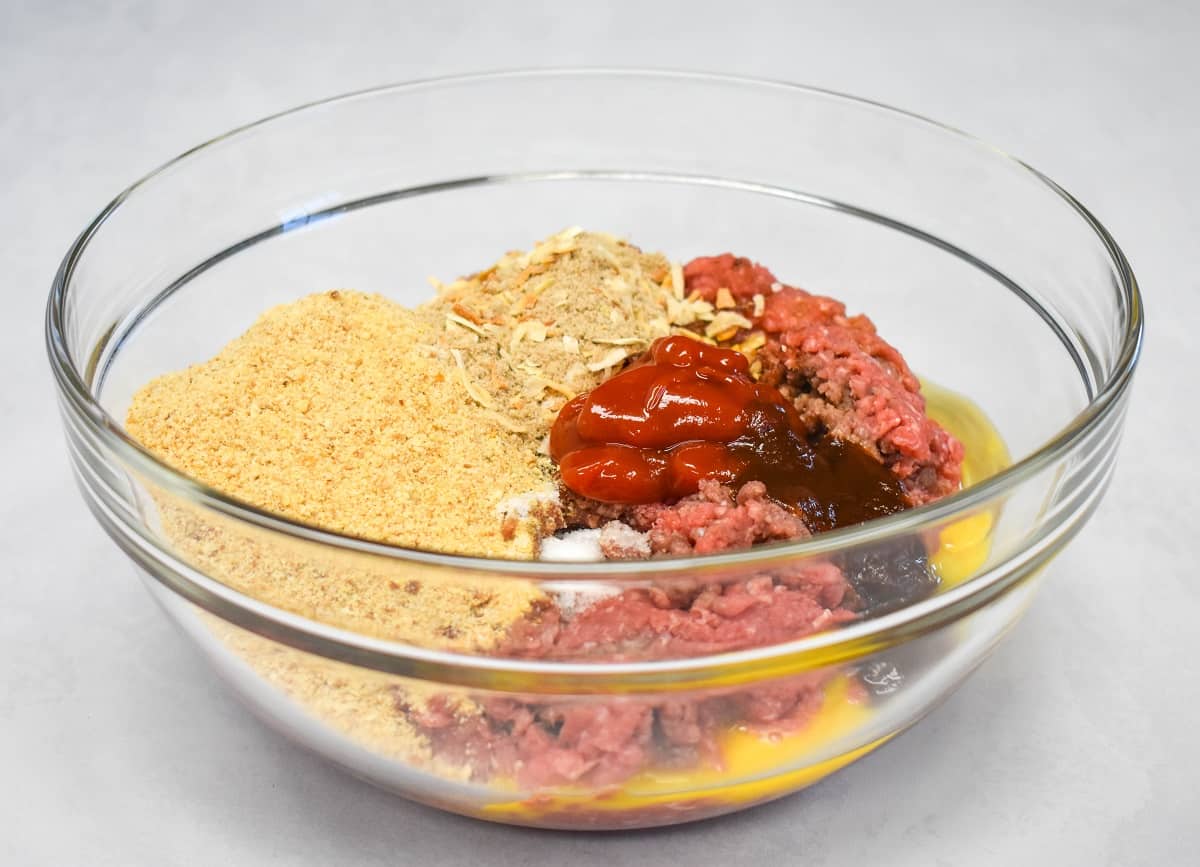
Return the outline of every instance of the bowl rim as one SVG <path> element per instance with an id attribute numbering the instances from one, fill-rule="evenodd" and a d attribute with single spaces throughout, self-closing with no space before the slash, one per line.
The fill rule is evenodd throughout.
<path id="1" fill-rule="evenodd" d="M 1051 179 L 1012 155 L 952 126 L 883 103 L 827 89 L 770 79 L 673 69 L 592 67 L 517 68 L 428 78 L 365 88 L 304 103 L 234 128 L 186 150 L 128 186 L 107 205 L 72 243 L 54 276 L 45 314 L 45 343 L 61 401 L 76 419 L 120 459 L 164 489 L 230 518 L 310 542 L 439 569 L 536 580 L 642 580 L 682 571 L 693 572 L 771 563 L 800 556 L 824 555 L 946 522 L 984 508 L 987 503 L 1067 454 L 1111 417 L 1131 381 L 1143 344 L 1144 314 L 1140 290 L 1127 258 L 1107 230 L 1082 204 Z M 546 79 L 572 76 L 660 79 L 782 90 L 849 103 L 920 123 L 977 147 L 982 146 L 1038 181 L 1068 205 L 1100 241 L 1117 276 L 1124 317 L 1119 355 L 1089 401 L 1057 435 L 998 473 L 935 502 L 803 540 L 771 544 L 729 553 L 645 561 L 605 561 L 585 563 L 505 560 L 408 548 L 344 535 L 271 513 L 222 493 L 175 470 L 137 443 L 94 397 L 68 347 L 64 326 L 72 274 L 91 240 L 121 205 L 141 188 L 199 152 L 286 117 L 365 97 L 510 79 Z M 749 654 L 774 656 L 836 646 L 838 635 L 849 642 L 897 629 L 914 634 L 945 622 L 950 611 L 974 610 L 994 596 L 987 591 L 1006 577 L 998 566 L 932 598 L 878 618 L 766 648 L 653 663 L 547 663 L 501 659 L 501 669 L 619 671 L 690 668 L 698 662 L 716 664 Z M 193 599 L 224 617 L 240 607 L 239 616 L 228 618 L 276 637 L 280 629 L 293 639 L 287 643 L 358 647 L 360 652 L 466 660 L 476 667 L 484 657 L 425 649 L 402 642 L 372 638 L 275 608 L 186 568 L 188 583 L 217 584 Z M 213 608 L 214 595 L 225 601 Z"/>

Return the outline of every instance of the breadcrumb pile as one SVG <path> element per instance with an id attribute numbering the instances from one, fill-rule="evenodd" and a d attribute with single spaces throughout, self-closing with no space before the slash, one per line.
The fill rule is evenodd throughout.
<path id="1" fill-rule="evenodd" d="M 416 345 L 429 337 L 418 315 L 379 296 L 333 291 L 274 308 L 209 362 L 156 379 L 137 394 L 128 413 L 127 428 L 134 437 L 178 469 L 220 491 L 268 511 L 343 534 L 409 547 L 447 550 L 458 540 L 480 556 L 530 557 L 537 551 L 531 534 L 504 539 L 494 512 L 497 499 L 545 486 L 546 478 L 537 456 L 520 437 L 491 422 L 476 404 L 465 400 L 454 371 Z"/>

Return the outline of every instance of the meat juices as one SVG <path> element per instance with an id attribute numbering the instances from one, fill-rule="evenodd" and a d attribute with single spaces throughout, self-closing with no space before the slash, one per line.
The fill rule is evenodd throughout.
<path id="1" fill-rule="evenodd" d="M 735 346 L 760 334 L 758 377 L 744 356 L 678 336 L 661 340 L 623 372 L 565 405 L 551 433 L 550 448 L 562 471 L 566 520 L 571 527 L 601 527 L 600 548 L 610 560 L 706 554 L 803 537 L 934 500 L 959 488 L 963 446 L 927 416 L 917 380 L 899 353 L 878 335 L 866 316 L 847 317 L 841 303 L 781 284 L 770 272 L 748 260 L 726 254 L 694 260 L 683 269 L 687 291 L 737 315 L 724 343 Z M 689 657 L 786 642 L 914 601 L 937 587 L 923 546 L 916 542 L 829 562 L 777 568 L 735 583 L 706 585 L 683 581 L 671 586 L 631 589 L 603 599 L 569 616 L 550 603 L 515 624 L 498 655 L 532 659 L 621 661 Z M 796 730 L 818 709 L 831 674 L 820 673 L 685 701 L 628 699 L 603 702 L 489 699 L 470 720 L 430 708 L 412 714 L 437 749 L 469 765 L 475 779 L 509 776 L 525 787 L 614 785 L 645 769 L 719 762 L 716 738 L 734 724 L 772 731 Z"/>

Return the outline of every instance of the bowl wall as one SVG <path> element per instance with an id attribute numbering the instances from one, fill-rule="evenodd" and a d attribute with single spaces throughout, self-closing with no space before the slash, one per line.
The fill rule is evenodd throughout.
<path id="1" fill-rule="evenodd" d="M 219 138 L 141 182 L 108 209 L 68 255 L 50 304 L 50 336 L 73 462 L 89 505 L 141 570 L 156 598 L 256 710 L 286 733 L 371 781 L 431 804 L 500 821 L 559 827 L 627 827 L 660 824 L 727 812 L 808 785 L 919 719 L 976 667 L 1025 608 L 1041 568 L 1090 515 L 1110 474 L 1141 326 L 1136 290 L 1121 254 L 1091 218 L 1043 177 L 981 143 L 915 117 L 857 100 L 781 85 L 674 74 L 567 72 L 477 77 L 378 90 L 308 107 Z M 426 277 L 453 278 L 570 224 L 612 231 L 677 260 L 729 250 L 765 263 L 783 280 L 865 311 L 919 373 L 971 402 L 933 400 L 948 426 L 968 442 L 974 492 L 815 543 L 694 561 L 575 567 L 442 558 L 340 540 L 242 509 L 165 471 L 125 440 L 119 426 L 133 393 L 152 377 L 207 359 L 270 306 L 334 287 L 374 291 L 412 305 L 430 295 Z M 670 580 L 722 583 L 915 543 L 943 560 L 943 592 L 906 610 L 800 642 L 708 659 L 575 665 L 497 660 L 468 634 L 422 640 L 371 609 L 339 604 L 345 587 L 465 593 L 506 581 L 553 593 L 608 593 Z M 729 715 L 715 762 L 644 771 L 618 784 L 531 788 L 512 776 L 474 774 L 450 733 L 426 726 L 423 746 L 412 747 L 413 695 L 484 709 L 506 703 L 550 716 L 583 707 L 710 709 Z M 737 709 L 789 689 L 808 722 L 767 740 L 747 734 Z M 295 605 L 287 582 L 330 587 L 330 597 Z"/>

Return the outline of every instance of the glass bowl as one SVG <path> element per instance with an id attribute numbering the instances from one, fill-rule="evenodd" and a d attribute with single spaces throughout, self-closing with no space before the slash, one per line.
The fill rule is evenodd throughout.
<path id="1" fill-rule="evenodd" d="M 968 136 L 913 115 L 854 98 L 783 84 L 685 73 L 569 70 L 480 75 L 379 88 L 308 105 L 241 128 L 197 147 L 131 186 L 106 207 L 66 253 L 48 300 L 47 335 L 71 460 L 85 500 L 161 605 L 259 715 L 300 743 L 378 785 L 423 802 L 484 819 L 543 827 L 608 828 L 655 826 L 726 813 L 805 787 L 875 748 L 926 714 L 978 666 L 1026 608 L 1043 568 L 1095 510 L 1111 473 L 1143 330 L 1136 280 L 1112 238 L 1080 204 L 1038 172 Z M 132 394 L 150 378 L 209 358 L 271 305 L 346 286 L 416 304 L 428 296 L 427 275 L 452 278 L 571 224 L 616 232 L 678 260 L 730 250 L 764 263 L 786 282 L 837 297 L 868 315 L 927 380 L 931 412 L 968 444 L 967 488 L 933 504 L 814 538 L 701 558 L 571 564 L 489 560 L 377 545 L 270 515 L 174 472 L 128 437 L 121 424 Z M 941 578 L 937 594 L 904 608 L 797 639 L 673 660 L 638 656 L 565 662 L 500 656 L 468 615 L 512 594 L 581 605 L 613 593 L 765 581 L 858 561 L 902 570 L 903 551 L 927 554 Z M 447 627 L 432 639 L 411 629 L 414 605 L 468 613 L 467 628 Z"/>

